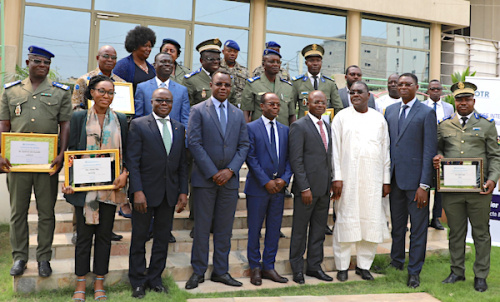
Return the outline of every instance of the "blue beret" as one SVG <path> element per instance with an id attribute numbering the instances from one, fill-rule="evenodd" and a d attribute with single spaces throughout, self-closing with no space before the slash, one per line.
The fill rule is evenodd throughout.
<path id="1" fill-rule="evenodd" d="M 162 43 L 163 45 L 169 43 L 167 44 L 171 44 L 175 46 L 179 49 L 181 48 L 180 44 L 175 40 L 170 38 L 165 38 L 167 39 L 163 39 L 163 43 Z"/>
<path id="2" fill-rule="evenodd" d="M 234 49 L 238 51 L 240 51 L 240 48 L 236 41 L 231 40 L 227 40 L 224 44 L 226 46 Z"/>
<path id="3" fill-rule="evenodd" d="M 276 55 L 280 57 L 281 58 L 282 58 L 281 54 L 278 52 L 274 50 L 270 49 L 265 49 L 263 53 L 263 56 L 270 55 Z"/>
<path id="4" fill-rule="evenodd" d="M 54 57 L 54 54 L 43 48 L 32 45 L 33 46 L 29 46 L 28 51 L 29 49 L 29 55 L 36 55 L 45 57 L 50 59 Z"/>
<path id="5" fill-rule="evenodd" d="M 266 47 L 267 48 L 281 48 L 281 47 L 277 42 L 273 41 L 268 41 L 268 43 L 267 41 L 265 45 Z"/>

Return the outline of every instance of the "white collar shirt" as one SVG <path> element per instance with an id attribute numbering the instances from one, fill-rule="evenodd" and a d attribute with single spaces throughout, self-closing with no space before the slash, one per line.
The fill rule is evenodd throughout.
<path id="1" fill-rule="evenodd" d="M 313 122 L 317 130 L 321 137 L 321 134 L 320 125 L 318 125 L 318 123 L 319 119 L 315 117 L 315 116 L 310 113 L 308 113 L 309 116 Z M 328 145 L 329 143 L 329 139 L 328 134 L 327 136 L 328 131 L 325 125 L 325 123 L 322 119 L 323 124 L 322 122 L 321 128 L 322 127 L 325 134 L 326 139 L 327 143 Z"/>
<path id="2" fill-rule="evenodd" d="M 264 123 L 269 140 L 270 143 L 271 141 L 271 123 L 270 125 L 271 120 L 270 120 L 263 115 L 262 114 L 261 118 Z M 276 143 L 276 152 L 279 159 L 279 138 L 277 126 L 276 121 L 276 119 L 273 120 L 274 125 L 273 126 Z"/>

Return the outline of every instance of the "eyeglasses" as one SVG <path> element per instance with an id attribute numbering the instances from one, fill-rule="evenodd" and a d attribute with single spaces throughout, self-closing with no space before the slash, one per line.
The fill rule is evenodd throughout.
<path id="1" fill-rule="evenodd" d="M 414 85 L 414 83 L 398 83 L 398 87 L 410 87 Z"/>
<path id="2" fill-rule="evenodd" d="M 104 54 L 100 56 L 106 59 L 110 59 L 111 58 L 113 60 L 117 60 L 117 56 L 116 55 L 112 56 L 111 56 L 108 54 Z"/>
<path id="3" fill-rule="evenodd" d="M 443 89 L 438 87 L 432 87 L 434 88 L 429 88 L 429 90 L 434 91 L 440 91 Z"/>
<path id="4" fill-rule="evenodd" d="M 30 61 L 37 65 L 41 64 L 42 63 L 46 65 L 50 65 L 51 63 L 51 61 L 49 60 L 32 59 L 31 59 L 30 60 Z"/>
<path id="5" fill-rule="evenodd" d="M 220 57 L 215 57 L 217 58 L 205 58 L 203 59 L 208 62 L 212 62 L 219 61 L 220 63 L 221 59 Z"/>
<path id="6" fill-rule="evenodd" d="M 266 105 L 272 107 L 281 107 L 281 104 L 278 102 L 274 102 L 276 103 L 263 103 Z"/>
<path id="7" fill-rule="evenodd" d="M 173 103 L 173 100 L 167 99 L 152 99 L 152 100 L 161 104 L 162 103 L 170 104 Z"/>
<path id="8" fill-rule="evenodd" d="M 219 87 L 231 88 L 229 87 L 233 86 L 229 83 L 222 83 L 218 82 L 213 84 L 216 86 Z"/>
<path id="9" fill-rule="evenodd" d="M 104 96 L 106 93 L 109 97 L 113 97 L 116 93 L 115 91 L 107 91 L 103 89 L 92 89 L 96 91 L 97 91 L 99 95 Z"/>
<path id="10" fill-rule="evenodd" d="M 360 95 L 366 92 L 362 90 L 350 90 L 349 93 L 350 95 L 354 95 L 356 94 Z"/>

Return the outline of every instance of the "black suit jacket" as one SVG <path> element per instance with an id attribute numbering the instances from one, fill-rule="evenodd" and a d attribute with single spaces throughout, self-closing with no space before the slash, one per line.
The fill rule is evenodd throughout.
<path id="1" fill-rule="evenodd" d="M 188 168 L 186 159 L 185 138 L 185 129 L 182 124 L 174 120 L 170 119 L 172 127 L 173 137 L 170 153 L 167 155 L 163 140 L 153 115 L 150 115 L 134 119 L 130 125 L 127 149 L 127 161 L 131 163 L 128 167 L 130 173 L 129 178 L 129 188 L 130 198 L 133 202 L 133 193 L 139 191 L 143 191 L 146 197 L 148 206 L 153 207 L 159 206 L 166 196 L 167 202 L 171 207 L 176 205 L 179 194 L 183 193 L 188 194 Z"/>
<path id="2" fill-rule="evenodd" d="M 348 96 L 347 87 L 345 87 L 338 90 L 341 100 L 342 100 L 343 108 L 345 108 L 349 107 L 349 101 Z M 370 91 L 370 96 L 368 102 L 368 107 L 375 109 L 375 100 L 373 95 Z"/>

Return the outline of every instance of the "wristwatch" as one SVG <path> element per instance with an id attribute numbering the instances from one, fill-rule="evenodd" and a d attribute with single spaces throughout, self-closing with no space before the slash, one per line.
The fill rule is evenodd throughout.
<path id="1" fill-rule="evenodd" d="M 234 171 L 229 167 L 226 168 L 234 174 Z"/>
<path id="2" fill-rule="evenodd" d="M 430 190 L 430 187 L 424 184 L 420 184 L 420 188 L 427 192 L 431 191 Z"/>

